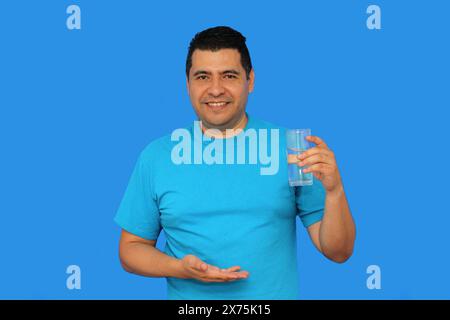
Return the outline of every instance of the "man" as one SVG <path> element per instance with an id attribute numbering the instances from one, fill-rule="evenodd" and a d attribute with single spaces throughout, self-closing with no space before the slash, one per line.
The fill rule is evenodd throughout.
<path id="1" fill-rule="evenodd" d="M 280 160 L 279 169 L 275 174 L 261 175 L 260 164 L 207 164 L 203 162 L 174 163 L 174 136 L 165 136 L 150 143 L 142 152 L 137 162 L 115 220 L 122 228 L 120 243 L 120 259 L 125 271 L 149 277 L 167 277 L 169 299 L 298 299 L 298 279 L 296 257 L 296 216 L 300 217 L 317 249 L 330 259 L 339 263 L 346 261 L 352 254 L 355 237 L 355 229 L 334 155 L 323 140 L 314 135 L 308 138 L 315 146 L 289 162 L 308 167 L 315 177 L 313 185 L 293 188 L 288 185 L 286 149 L 283 129 L 246 114 L 247 96 L 253 91 L 255 77 L 245 39 L 240 33 L 228 27 L 215 27 L 196 34 L 190 44 L 186 65 L 187 87 L 191 102 L 200 121 L 184 131 L 192 134 L 192 142 L 206 148 L 213 141 L 233 142 L 252 130 L 280 129 L 279 135 L 272 135 L 270 139 L 275 140 Z M 216 156 L 235 157 L 236 144 L 225 144 L 228 148 L 216 151 Z M 164 253 L 155 248 L 158 235 L 164 229 L 167 241 Z M 190 161 L 192 153 L 181 155 Z"/>

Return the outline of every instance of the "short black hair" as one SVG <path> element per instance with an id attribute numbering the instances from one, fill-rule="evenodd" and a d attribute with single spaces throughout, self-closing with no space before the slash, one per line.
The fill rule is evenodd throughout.
<path id="1" fill-rule="evenodd" d="M 186 63 L 186 75 L 189 80 L 189 73 L 192 66 L 192 54 L 196 49 L 203 50 L 217 51 L 221 49 L 237 49 L 240 54 L 241 63 L 246 73 L 247 79 L 249 79 L 250 72 L 252 69 L 252 65 L 249 51 L 246 45 L 246 38 L 239 32 L 227 26 L 219 26 L 207 29 L 196 34 L 190 43 Z"/>

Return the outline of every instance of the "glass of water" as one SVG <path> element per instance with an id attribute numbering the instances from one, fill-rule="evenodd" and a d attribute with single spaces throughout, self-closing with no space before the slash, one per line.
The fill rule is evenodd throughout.
<path id="1" fill-rule="evenodd" d="M 291 159 L 291 162 L 295 159 L 298 163 L 300 160 L 295 157 L 308 149 L 312 146 L 305 138 L 311 135 L 311 129 L 290 129 L 286 131 L 286 138 L 287 154 L 288 160 Z M 307 168 L 307 166 L 299 167 L 297 163 L 293 163 L 288 163 L 288 177 L 290 186 L 305 186 L 313 184 L 313 173 L 303 173 L 302 170 Z"/>

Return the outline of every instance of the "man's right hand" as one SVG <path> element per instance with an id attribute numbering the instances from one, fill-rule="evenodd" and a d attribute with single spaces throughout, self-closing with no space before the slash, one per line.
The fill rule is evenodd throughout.
<path id="1" fill-rule="evenodd" d="M 180 259 L 183 272 L 186 278 L 195 279 L 204 282 L 227 282 L 234 281 L 247 278 L 249 274 L 247 271 L 240 271 L 240 266 L 234 266 L 227 269 L 221 269 L 215 266 L 207 264 L 194 255 L 186 255 L 181 261 Z"/>

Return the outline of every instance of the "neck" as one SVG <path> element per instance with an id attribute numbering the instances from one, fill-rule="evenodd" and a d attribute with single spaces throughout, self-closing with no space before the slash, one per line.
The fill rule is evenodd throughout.
<path id="1" fill-rule="evenodd" d="M 203 121 L 200 122 L 201 128 L 203 133 L 208 136 L 216 138 L 228 138 L 237 135 L 244 129 L 247 124 L 248 120 L 246 113 L 247 112 L 244 112 L 240 119 L 239 119 L 235 125 L 229 128 L 208 127 L 203 124 Z M 208 130 L 210 129 L 215 129 L 213 130 Z"/>

